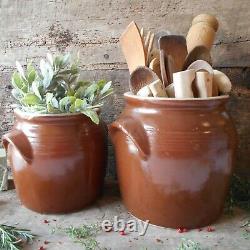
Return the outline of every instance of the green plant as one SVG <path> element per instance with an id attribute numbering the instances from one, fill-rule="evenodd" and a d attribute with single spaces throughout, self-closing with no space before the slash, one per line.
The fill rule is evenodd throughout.
<path id="1" fill-rule="evenodd" d="M 35 236 L 36 235 L 31 234 L 29 230 L 23 229 L 19 229 L 15 227 L 6 225 L 4 224 L 0 224 L 0 249 L 9 250 L 17 250 L 21 249 L 21 245 L 25 243 L 31 242 Z"/>
<path id="2" fill-rule="evenodd" d="M 57 229 L 62 232 L 67 234 L 70 238 L 74 240 L 74 242 L 82 244 L 86 250 L 91 250 L 100 249 L 99 244 L 95 238 L 97 234 L 100 230 L 100 226 L 99 226 L 95 224 L 87 225 L 84 224 L 79 227 L 77 227 L 71 226 L 66 228 L 62 228 L 58 227 L 53 229 L 52 233 L 55 233 Z"/>
<path id="3" fill-rule="evenodd" d="M 47 54 L 47 60 L 42 59 L 40 62 L 40 71 L 36 70 L 32 63 L 28 63 L 26 73 L 19 62 L 16 62 L 17 71 L 12 74 L 12 83 L 13 87 L 12 94 L 19 102 L 19 108 L 26 112 L 39 113 L 41 114 L 74 113 L 80 112 L 91 118 L 92 121 L 97 124 L 99 123 L 99 119 L 97 111 L 103 104 L 105 98 L 112 94 L 113 90 L 111 86 L 111 82 L 107 82 L 103 80 L 97 82 L 93 82 L 78 80 L 80 72 L 78 65 L 78 60 L 72 61 L 70 54 L 53 57 L 51 54 Z"/>
<path id="4" fill-rule="evenodd" d="M 202 250 L 202 249 L 199 243 L 193 241 L 189 239 L 182 238 L 182 241 L 180 245 L 177 250 Z"/>

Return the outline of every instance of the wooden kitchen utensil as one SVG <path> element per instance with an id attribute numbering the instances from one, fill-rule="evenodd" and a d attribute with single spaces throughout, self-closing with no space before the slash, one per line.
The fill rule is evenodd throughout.
<path id="1" fill-rule="evenodd" d="M 158 80 L 156 80 L 148 85 L 148 86 L 150 89 L 154 97 L 167 97 L 167 94 L 162 82 L 161 81 L 159 78 Z"/>
<path id="2" fill-rule="evenodd" d="M 172 83 L 166 87 L 166 92 L 168 96 L 169 97 L 174 98 L 175 97 L 174 84 Z"/>
<path id="3" fill-rule="evenodd" d="M 183 70 L 186 70 L 190 64 L 197 60 L 203 60 L 207 62 L 211 65 L 212 65 L 212 61 L 210 51 L 204 46 L 198 46 L 196 47 L 190 51 L 185 59 L 184 65 L 183 66 Z"/>
<path id="4" fill-rule="evenodd" d="M 212 75 L 213 75 L 213 69 L 211 65 L 207 62 L 203 60 L 197 60 L 195 61 L 189 65 L 187 69 L 194 69 L 196 71 L 204 71 L 204 70 L 208 72 Z"/>
<path id="5" fill-rule="evenodd" d="M 217 70 L 213 70 L 213 82 L 218 88 L 218 92 L 221 94 L 226 94 L 230 92 L 232 87 L 232 84 L 229 78 L 222 72 Z"/>
<path id="6" fill-rule="evenodd" d="M 189 30 L 186 39 L 188 52 L 192 51 L 195 47 L 199 46 L 203 46 L 207 47 L 208 50 L 210 50 L 213 44 L 215 36 L 216 31 L 217 33 L 218 27 L 219 25 L 217 20 L 214 16 L 206 14 L 202 14 L 195 17 L 192 22 L 192 25 Z"/>
<path id="7" fill-rule="evenodd" d="M 195 72 L 194 68 L 189 70 L 177 72 L 173 74 L 173 80 L 175 96 L 177 98 L 193 98 L 194 96 L 192 90 L 192 83 L 195 78 Z"/>
<path id="8" fill-rule="evenodd" d="M 212 95 L 213 77 L 209 72 L 199 71 L 197 73 L 196 71 L 194 85 L 197 92 L 197 97 L 204 98 L 211 97 Z"/>
<path id="9" fill-rule="evenodd" d="M 160 62 L 159 58 L 155 58 L 152 60 L 151 61 L 149 65 L 149 68 L 153 70 L 161 80 L 161 75 Z"/>
<path id="10" fill-rule="evenodd" d="M 169 80 L 167 76 L 166 66 L 168 65 L 168 59 L 166 55 L 165 54 L 164 50 L 160 50 L 160 66 L 161 74 L 161 78 L 165 87 L 171 83 L 170 81 L 169 83 Z"/>
<path id="11" fill-rule="evenodd" d="M 136 95 L 143 97 L 152 97 L 153 95 L 148 85 L 145 86 L 138 91 Z"/>
<path id="12" fill-rule="evenodd" d="M 184 37 L 180 35 L 166 35 L 168 36 L 163 36 L 159 38 L 159 48 L 164 51 L 166 55 L 171 55 L 173 59 L 174 65 L 175 70 L 176 68 L 176 72 L 182 70 L 185 59 L 187 55 L 187 48 L 186 41 L 185 37 Z"/>
<path id="13" fill-rule="evenodd" d="M 133 21 L 128 25 L 126 29 L 123 33 L 120 38 L 120 42 L 122 50 L 126 60 L 129 70 L 130 73 L 134 71 L 137 67 L 146 65 L 146 57 L 142 38 L 135 22 Z"/>
<path id="14" fill-rule="evenodd" d="M 137 94 L 137 93 L 140 89 L 156 80 L 160 79 L 159 78 L 156 73 L 151 70 L 150 68 L 141 66 L 141 67 L 136 68 L 131 74 L 130 77 L 130 89 L 132 93 Z"/>

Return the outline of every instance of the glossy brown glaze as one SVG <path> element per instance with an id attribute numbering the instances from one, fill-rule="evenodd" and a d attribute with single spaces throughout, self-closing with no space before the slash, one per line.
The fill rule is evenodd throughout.
<path id="1" fill-rule="evenodd" d="M 225 199 L 227 193 L 232 172 L 236 145 L 236 132 L 231 120 L 225 109 L 225 105 L 228 100 L 228 96 L 215 97 L 207 99 L 188 99 L 182 100 L 167 98 L 142 98 L 125 94 L 126 107 L 118 120 L 113 123 L 109 128 L 116 153 L 117 169 L 121 192 L 125 205 L 132 214 L 143 220 L 149 220 L 153 224 L 175 228 L 183 227 L 188 228 L 195 228 L 208 225 L 216 220 L 222 212 Z"/>
<path id="2" fill-rule="evenodd" d="M 3 143 L 8 152 L 8 156 L 13 170 L 15 185 L 21 202 L 27 207 L 35 211 L 42 213 L 58 213 L 69 212 L 81 209 L 96 199 L 101 191 L 104 179 L 106 159 L 106 143 L 105 134 L 106 132 L 104 124 L 96 125 L 88 118 L 82 114 L 62 115 L 31 116 L 24 113 L 15 112 L 15 122 L 13 130 L 9 133 L 3 136 Z"/>

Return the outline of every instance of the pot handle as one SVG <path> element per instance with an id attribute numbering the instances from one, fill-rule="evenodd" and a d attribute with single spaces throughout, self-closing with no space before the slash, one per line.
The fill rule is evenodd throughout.
<path id="1" fill-rule="evenodd" d="M 33 154 L 31 145 L 28 139 L 25 134 L 21 131 L 16 129 L 14 129 L 2 136 L 2 143 L 7 153 L 9 144 L 13 145 L 16 148 L 23 158 L 27 163 L 31 163 L 33 158 Z"/>
<path id="2" fill-rule="evenodd" d="M 149 144 L 148 137 L 144 128 L 140 122 L 134 118 L 128 117 L 124 117 L 114 121 L 109 127 L 108 126 L 112 141 L 115 142 L 115 137 L 117 132 L 122 132 L 128 137 L 129 137 L 134 144 L 138 150 L 141 157 L 145 160 L 149 157 L 150 153 L 150 148 Z"/>

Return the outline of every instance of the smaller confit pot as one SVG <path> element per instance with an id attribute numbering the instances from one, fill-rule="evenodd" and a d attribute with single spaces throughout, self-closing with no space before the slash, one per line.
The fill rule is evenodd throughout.
<path id="1" fill-rule="evenodd" d="M 168 98 L 139 97 L 125 92 L 126 106 L 119 119 L 110 125 L 109 130 L 116 152 L 117 169 L 121 192 L 125 205 L 132 214 L 143 220 L 148 220 L 153 224 L 174 228 L 197 228 L 211 224 L 221 215 L 228 190 L 233 167 L 236 145 L 236 132 L 230 117 L 226 111 L 225 105 L 230 97 L 222 96 L 207 98 L 184 99 Z"/>
<path id="2" fill-rule="evenodd" d="M 3 136 L 3 144 L 8 154 L 8 158 L 13 171 L 14 181 L 18 195 L 23 205 L 32 210 L 42 213 L 63 213 L 70 212 L 81 209 L 95 200 L 101 192 L 104 179 L 106 159 L 106 127 L 101 121 L 99 125 L 94 124 L 89 118 L 82 114 L 33 115 L 16 110 L 14 127 L 11 131 Z"/>

